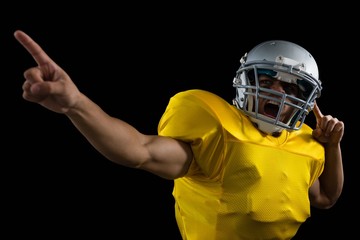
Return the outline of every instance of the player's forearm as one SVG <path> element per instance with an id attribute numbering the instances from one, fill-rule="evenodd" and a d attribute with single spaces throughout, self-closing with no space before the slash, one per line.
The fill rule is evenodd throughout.
<path id="1" fill-rule="evenodd" d="M 110 160 L 123 165 L 134 167 L 141 163 L 144 153 L 138 148 L 144 144 L 141 142 L 145 140 L 144 136 L 131 126 L 125 122 L 110 116 L 106 113 L 96 104 L 84 95 L 82 95 L 81 99 L 77 105 L 66 114 L 74 125 L 95 148 L 102 154 Z"/>
<path id="2" fill-rule="evenodd" d="M 325 151 L 325 167 L 320 179 L 321 188 L 323 193 L 325 193 L 327 197 L 332 204 L 332 206 L 336 202 L 340 195 L 342 191 L 344 182 L 344 178 L 342 158 L 341 148 L 340 144 L 326 146 Z"/>

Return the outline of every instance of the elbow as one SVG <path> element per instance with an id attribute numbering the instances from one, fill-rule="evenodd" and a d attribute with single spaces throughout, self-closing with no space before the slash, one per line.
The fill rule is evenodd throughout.
<path id="1" fill-rule="evenodd" d="M 332 208 L 338 201 L 338 200 L 340 196 L 341 192 L 337 193 L 339 194 L 335 194 L 331 196 L 323 195 L 323 196 L 318 198 L 311 202 L 311 205 L 316 208 L 320 209 L 324 209 L 324 210 Z"/>

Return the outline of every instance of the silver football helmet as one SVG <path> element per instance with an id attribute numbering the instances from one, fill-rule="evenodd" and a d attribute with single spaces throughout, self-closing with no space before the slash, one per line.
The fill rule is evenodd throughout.
<path id="1" fill-rule="evenodd" d="M 313 108 L 315 103 L 315 99 L 320 97 L 322 88 L 319 78 L 318 68 L 315 60 L 311 54 L 304 48 L 291 42 L 280 40 L 273 40 L 264 42 L 256 46 L 242 57 L 240 61 L 241 65 L 237 72 L 232 84 L 236 89 L 236 96 L 233 102 L 236 107 L 244 112 L 255 123 L 261 131 L 271 134 L 271 133 L 280 132 L 285 129 L 289 131 L 298 130 L 301 128 L 307 115 Z M 266 88 L 260 87 L 258 79 L 260 74 L 265 74 L 273 78 L 289 83 L 297 84 L 300 93 L 297 97 Z M 272 104 L 271 108 L 276 112 L 270 115 L 271 117 L 258 113 L 259 99 L 265 99 Z M 285 105 L 293 107 L 293 114 L 287 122 L 281 122 L 280 115 L 282 110 Z"/>

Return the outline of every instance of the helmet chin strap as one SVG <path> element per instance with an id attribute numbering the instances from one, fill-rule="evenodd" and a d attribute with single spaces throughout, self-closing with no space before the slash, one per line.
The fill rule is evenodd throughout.
<path id="1" fill-rule="evenodd" d="M 263 120 L 257 119 L 253 117 L 249 116 L 251 121 L 257 125 L 257 128 L 263 132 L 264 132 L 271 135 L 271 134 L 278 133 L 282 132 L 284 129 L 283 127 L 277 126 L 271 123 L 269 123 Z"/>
<path id="2" fill-rule="evenodd" d="M 273 123 L 274 119 L 271 118 L 267 116 L 261 114 L 257 114 L 262 116 L 258 119 L 253 116 L 250 115 L 249 112 L 245 112 L 244 109 L 240 108 L 240 105 L 236 98 L 234 99 L 233 100 L 233 105 L 237 107 L 239 110 L 243 111 L 256 126 L 259 130 L 267 134 L 274 135 L 272 134 L 280 133 L 285 129 L 287 128 L 283 127 L 282 127 Z"/>

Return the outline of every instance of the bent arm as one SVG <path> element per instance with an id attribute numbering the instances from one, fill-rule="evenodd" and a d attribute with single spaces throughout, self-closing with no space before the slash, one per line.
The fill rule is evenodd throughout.
<path id="1" fill-rule="evenodd" d="M 323 172 L 319 178 L 310 189 L 309 195 L 312 206 L 319 208 L 330 208 L 336 203 L 342 192 L 344 181 L 344 176 L 342 158 L 342 153 L 340 144 L 344 133 L 344 123 L 329 115 L 324 116 L 317 105 L 316 103 L 313 110 L 316 118 L 317 124 L 316 128 L 313 132 L 314 137 L 325 146 L 325 164 Z"/>
<path id="2" fill-rule="evenodd" d="M 76 105 L 67 112 L 66 114 L 73 124 L 100 153 L 110 160 L 124 166 L 146 170 L 167 179 L 174 179 L 183 176 L 187 171 L 189 165 L 192 159 L 192 152 L 189 144 L 171 138 L 154 135 L 144 135 L 127 123 L 119 119 L 110 116 L 106 113 L 96 104 L 83 94 L 81 94 L 80 98 Z"/>

